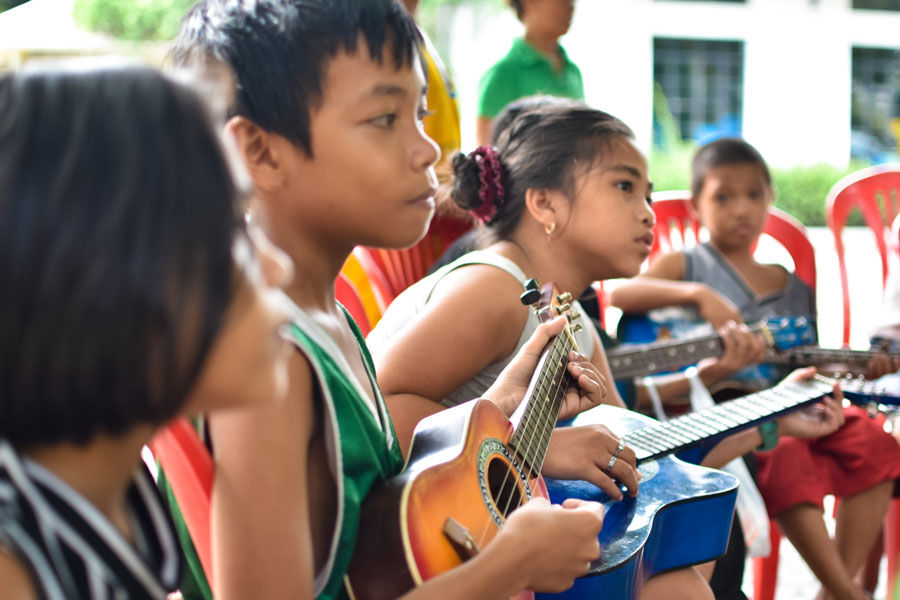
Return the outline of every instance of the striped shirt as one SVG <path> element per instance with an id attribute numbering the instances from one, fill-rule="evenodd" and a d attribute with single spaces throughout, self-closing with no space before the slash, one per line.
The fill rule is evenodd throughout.
<path id="1" fill-rule="evenodd" d="M 178 585 L 180 573 L 180 555 L 172 525 L 150 476 L 142 466 L 138 468 L 127 493 L 128 509 L 136 542 L 132 546 L 95 507 L 60 479 L 34 461 L 18 455 L 9 442 L 0 438 L 0 547 L 22 562 L 31 575 L 40 596 L 48 600 L 164 599 Z"/>

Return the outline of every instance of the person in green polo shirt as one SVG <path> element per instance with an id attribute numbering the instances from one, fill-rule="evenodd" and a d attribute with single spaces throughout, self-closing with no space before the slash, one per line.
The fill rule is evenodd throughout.
<path id="1" fill-rule="evenodd" d="M 479 86 L 476 139 L 479 145 L 486 145 L 490 138 L 490 128 L 493 118 L 510 102 L 522 97 L 537 94 L 566 97 L 578 100 L 584 100 L 582 75 L 578 67 L 571 61 L 557 40 L 569 30 L 574 9 L 574 0 L 508 0 L 525 28 L 523 37 L 515 39 L 509 52 L 489 69 L 481 78 Z"/>

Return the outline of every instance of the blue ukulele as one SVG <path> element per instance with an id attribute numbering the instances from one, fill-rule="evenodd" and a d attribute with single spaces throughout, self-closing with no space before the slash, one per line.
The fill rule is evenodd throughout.
<path id="1" fill-rule="evenodd" d="M 597 487 L 587 482 L 546 479 L 551 501 L 559 502 L 571 497 L 602 502 L 608 511 L 600 534 L 601 558 L 593 564 L 587 576 L 578 580 L 570 590 L 559 595 L 537 594 L 542 598 L 588 599 L 607 598 L 637 598 L 645 579 L 659 572 L 713 560 L 723 554 L 727 546 L 737 489 L 737 480 L 729 474 L 683 462 L 671 454 L 699 447 L 708 449 L 724 437 L 815 402 L 832 392 L 833 379 L 818 376 L 801 382 L 786 382 L 774 387 L 661 423 L 633 412 L 610 406 L 601 406 L 581 414 L 574 420 L 574 425 L 602 424 L 621 435 L 636 454 L 642 478 L 638 497 L 613 501 Z M 854 380 L 841 383 L 845 396 L 853 402 L 883 409 L 900 403 L 900 397 L 887 394 L 872 382 Z"/>

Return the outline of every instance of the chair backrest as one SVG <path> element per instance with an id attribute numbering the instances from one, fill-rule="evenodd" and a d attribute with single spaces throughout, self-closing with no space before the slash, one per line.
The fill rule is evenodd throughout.
<path id="1" fill-rule="evenodd" d="M 357 289 L 344 272 L 342 270 L 335 281 L 335 294 L 336 298 L 347 310 L 356 322 L 363 335 L 367 336 L 372 328 L 363 302 Z"/>
<path id="2" fill-rule="evenodd" d="M 685 245 L 689 246 L 699 241 L 701 229 L 699 218 L 690 202 L 690 191 L 658 191 L 652 194 L 653 203 L 652 207 L 656 217 L 656 224 L 654 228 L 654 241 L 651 249 L 650 260 L 652 261 L 657 255 L 679 249 Z"/>
<path id="3" fill-rule="evenodd" d="M 705 233 L 691 204 L 689 190 L 653 193 L 653 210 L 658 218 L 654 229 L 655 238 L 650 257 L 651 261 L 661 253 L 693 245 L 700 241 Z M 815 290 L 816 286 L 816 270 L 813 246 L 809 240 L 804 226 L 788 214 L 770 205 L 769 214 L 763 233 L 771 237 L 785 248 L 794 262 L 794 271 L 799 279 Z"/>
<path id="4" fill-rule="evenodd" d="M 888 234 L 888 230 L 900 211 L 900 164 L 894 163 L 875 166 L 860 170 L 843 178 L 831 188 L 826 200 L 826 223 L 833 233 L 841 280 L 843 303 L 843 344 L 848 345 L 850 338 L 850 300 L 842 232 L 851 210 L 858 207 L 862 212 L 865 222 L 873 232 L 882 262 L 883 286 L 887 279 L 889 261 L 888 256 L 889 251 L 897 251 L 897 238 Z"/>
<path id="5" fill-rule="evenodd" d="M 432 265 L 455 240 L 471 228 L 473 222 L 451 216 L 443 215 L 434 218 L 425 237 L 413 247 L 404 250 L 366 249 L 373 262 L 380 267 L 389 283 L 394 297 L 411 285 L 425 276 Z"/>
<path id="6" fill-rule="evenodd" d="M 369 251 L 361 247 L 356 247 L 343 265 L 340 274 L 344 281 L 336 281 L 336 294 L 338 298 L 349 310 L 364 331 L 366 326 L 370 329 L 375 327 L 393 298 L 393 291 L 382 270 L 375 262 Z M 365 316 L 365 323 L 360 317 L 363 312 Z M 357 315 L 354 311 L 362 313 Z"/>
<path id="7" fill-rule="evenodd" d="M 213 578 L 211 546 L 211 498 L 215 468 L 213 459 L 194 428 L 188 420 L 180 416 L 159 430 L 150 443 L 151 450 L 166 478 L 174 496 L 208 581 L 212 585 Z"/>

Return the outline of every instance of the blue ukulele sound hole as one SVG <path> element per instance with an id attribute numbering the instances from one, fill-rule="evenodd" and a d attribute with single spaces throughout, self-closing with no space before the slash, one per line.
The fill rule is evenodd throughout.
<path id="1" fill-rule="evenodd" d="M 507 447 L 497 439 L 487 439 L 482 442 L 478 455 L 478 470 L 479 484 L 484 502 L 495 524 L 500 527 L 510 513 L 532 497 L 532 493 L 523 470 Z"/>

